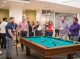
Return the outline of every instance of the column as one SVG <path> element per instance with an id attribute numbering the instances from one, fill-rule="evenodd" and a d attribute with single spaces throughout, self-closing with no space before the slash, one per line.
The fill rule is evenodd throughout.
<path id="1" fill-rule="evenodd" d="M 54 11 L 53 19 L 54 29 L 53 35 L 55 38 L 55 25 L 56 21 L 54 20 L 56 20 L 55 16 L 56 18 L 55 13 Z"/>
<path id="2" fill-rule="evenodd" d="M 80 25 L 80 13 L 77 14 L 78 22 Z"/>
<path id="3" fill-rule="evenodd" d="M 37 10 L 36 13 L 36 21 L 40 21 L 42 16 L 42 11 L 41 10 Z"/>
<path id="4" fill-rule="evenodd" d="M 15 18 L 15 22 L 18 23 L 22 20 L 23 12 L 23 8 L 14 7 L 10 7 L 12 8 L 9 8 L 9 17 L 14 17 Z"/>

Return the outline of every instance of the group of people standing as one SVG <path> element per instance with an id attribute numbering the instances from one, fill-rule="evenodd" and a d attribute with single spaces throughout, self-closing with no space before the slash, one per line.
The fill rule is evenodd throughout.
<path id="1" fill-rule="evenodd" d="M 68 36 L 70 40 L 73 40 L 78 41 L 79 39 L 79 35 L 80 31 L 79 33 L 80 27 L 80 23 L 79 25 L 77 17 L 73 17 L 72 20 L 73 21 L 71 25 L 70 23 L 66 21 L 65 17 L 61 17 L 61 21 L 58 25 L 58 28 L 57 33 L 60 33 L 58 35 L 63 39 L 68 39 Z"/>
<path id="2" fill-rule="evenodd" d="M 7 58 L 5 59 L 12 59 L 12 54 L 13 44 L 14 40 L 18 37 L 19 34 L 21 37 L 36 36 L 51 36 L 52 37 L 54 33 L 54 26 L 52 21 L 51 20 L 45 23 L 46 24 L 42 24 L 38 21 L 34 22 L 29 22 L 31 21 L 27 20 L 25 16 L 22 16 L 22 21 L 18 24 L 15 23 L 15 18 L 14 17 L 10 17 L 8 21 L 6 23 L 6 18 L 3 19 L 3 21 L 0 21 L 0 27 L 1 33 L 0 34 L 2 38 L 1 43 L 1 48 L 7 49 L 6 50 L 6 54 Z M 73 18 L 73 22 L 72 25 L 68 25 L 70 24 L 65 20 L 65 17 L 61 17 L 61 21 L 59 25 L 58 23 L 59 27 L 58 30 L 59 28 L 60 37 L 64 39 L 66 38 L 69 33 L 72 41 L 73 40 L 75 39 L 73 38 L 79 39 L 79 35 L 80 25 L 78 23 L 78 19 L 77 18 Z M 21 43 L 21 51 L 25 50 L 24 49 L 24 44 Z"/>
<path id="3" fill-rule="evenodd" d="M 6 57 L 7 55 L 6 59 L 12 59 L 12 53 L 14 42 L 14 41 L 18 36 L 19 35 L 22 37 L 35 36 L 42 36 L 42 35 L 46 36 L 44 35 L 48 36 L 52 36 L 53 34 L 53 25 L 52 21 L 50 21 L 43 26 L 41 24 L 39 21 L 29 23 L 31 22 L 27 20 L 25 16 L 22 16 L 22 21 L 18 24 L 15 23 L 15 18 L 14 17 L 10 17 L 8 21 L 6 18 L 4 21 L 4 18 L 2 22 L 1 20 L 0 26 L 1 36 L 2 41 L 1 39 L 1 48 L 4 49 L 2 48 L 6 49 Z M 24 44 L 21 44 L 21 51 L 25 50 L 24 49 Z M 7 22 L 5 21 L 7 20 Z"/>
<path id="4" fill-rule="evenodd" d="M 7 49 L 6 48 L 6 33 L 5 28 L 7 24 L 6 19 L 7 21 L 7 18 L 3 18 L 3 21 L 0 17 L 0 40 L 1 48 Z"/>
<path id="5" fill-rule="evenodd" d="M 7 18 L 3 18 L 3 19 L 4 20 L 0 19 L 0 29 L 1 33 L 0 31 L 1 38 L 0 36 L 1 40 L 0 38 L 1 42 L 0 41 L 1 44 L 1 49 L 6 49 L 6 54 L 7 58 L 5 59 L 12 59 L 12 52 L 14 39 L 16 38 L 16 32 L 18 28 L 18 25 L 16 24 L 14 19 L 16 19 L 14 17 L 10 17 L 8 21 Z"/>
<path id="6" fill-rule="evenodd" d="M 40 22 L 36 21 L 37 22 L 32 22 L 30 23 L 27 19 L 27 23 L 26 20 L 26 19 L 23 15 L 22 20 L 19 24 L 19 28 L 21 37 L 30 36 L 42 36 L 40 35 L 52 36 L 53 34 L 53 25 L 52 21 L 49 21 L 47 25 L 46 23 L 43 27 Z M 24 50 L 24 46 L 25 45 L 21 44 L 22 52 Z"/>

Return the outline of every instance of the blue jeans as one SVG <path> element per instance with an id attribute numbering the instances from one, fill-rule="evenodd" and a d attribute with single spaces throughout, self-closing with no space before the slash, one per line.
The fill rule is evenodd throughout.
<path id="1" fill-rule="evenodd" d="M 2 37 L 1 32 L 0 34 L 0 45 L 1 47 Z"/>
<path id="2" fill-rule="evenodd" d="M 53 32 L 47 32 L 47 36 L 51 36 L 52 38 Z"/>
<path id="3" fill-rule="evenodd" d="M 27 31 L 21 31 L 21 37 L 26 37 L 27 35 Z M 21 43 L 21 49 L 24 50 L 24 44 Z"/>
<path id="4" fill-rule="evenodd" d="M 43 34 L 41 30 L 40 31 L 36 30 L 35 33 L 36 36 L 39 36 Z"/>
<path id="5" fill-rule="evenodd" d="M 6 49 L 6 57 L 10 57 L 9 58 L 13 57 L 12 53 L 13 47 L 13 39 L 7 36 L 6 37 L 6 42 L 7 40 Z"/>
<path id="6" fill-rule="evenodd" d="M 6 33 L 2 33 L 1 36 L 2 34 L 2 39 L 1 48 L 6 48 Z"/>
<path id="7" fill-rule="evenodd" d="M 71 40 L 74 41 L 78 41 L 79 40 L 79 36 L 71 36 Z"/>
<path id="8" fill-rule="evenodd" d="M 79 35 L 75 36 L 71 36 L 71 40 L 74 41 L 79 41 Z M 79 57 L 80 57 L 80 51 L 79 51 L 74 54 Z"/>

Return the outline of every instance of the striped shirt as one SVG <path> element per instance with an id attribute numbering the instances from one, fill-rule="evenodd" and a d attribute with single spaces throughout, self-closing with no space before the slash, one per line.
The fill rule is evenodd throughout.
<path id="1" fill-rule="evenodd" d="M 68 22 L 66 21 L 62 22 L 60 22 L 59 27 L 60 32 L 61 36 L 63 34 L 68 34 L 69 28 L 70 26 Z"/>
<path id="2" fill-rule="evenodd" d="M 28 31 L 28 23 L 26 22 L 21 22 L 20 21 L 19 26 L 20 31 Z"/>

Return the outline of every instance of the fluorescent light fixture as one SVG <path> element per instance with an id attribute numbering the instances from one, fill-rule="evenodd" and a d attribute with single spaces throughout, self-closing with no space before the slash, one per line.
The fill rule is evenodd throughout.
<path id="1" fill-rule="evenodd" d="M 28 0 L 29 1 L 21 0 L 7 0 L 10 1 L 15 2 L 26 3 L 30 3 L 30 1 Z"/>
<path id="2" fill-rule="evenodd" d="M 75 1 L 77 0 L 73 0 L 65 1 L 65 0 L 61 3 L 66 3 Z"/>

